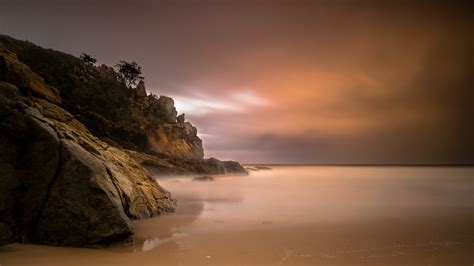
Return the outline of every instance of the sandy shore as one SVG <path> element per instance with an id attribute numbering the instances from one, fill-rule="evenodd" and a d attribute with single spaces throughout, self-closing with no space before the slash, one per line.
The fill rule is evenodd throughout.
<path id="1" fill-rule="evenodd" d="M 272 170 L 255 172 L 247 177 L 227 177 L 208 182 L 194 182 L 189 178 L 166 178 L 159 181 L 179 199 L 179 207 L 176 213 L 152 219 L 138 221 L 134 246 L 125 248 L 93 249 L 65 248 L 15 244 L 0 248 L 0 262 L 1 266 L 16 265 L 100 265 L 347 265 L 472 265 L 474 242 L 472 177 L 474 172 L 472 168 L 343 168 L 319 167 L 292 168 L 278 167 Z"/>

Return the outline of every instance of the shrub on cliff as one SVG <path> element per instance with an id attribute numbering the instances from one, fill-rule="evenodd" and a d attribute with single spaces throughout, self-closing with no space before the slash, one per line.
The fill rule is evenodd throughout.
<path id="1" fill-rule="evenodd" d="M 83 52 L 80 56 L 80 58 L 86 66 L 87 65 L 92 65 L 96 63 L 97 61 L 96 59 L 89 55 L 84 53 Z"/>
<path id="2" fill-rule="evenodd" d="M 84 68 L 83 60 L 68 54 L 50 49 L 45 49 L 26 41 L 20 41 L 4 35 L 0 35 L 0 44 L 17 55 L 18 59 L 30 67 L 33 71 L 41 76 L 46 83 L 58 89 L 64 106 L 67 110 L 72 111 L 83 109 L 97 113 L 110 120 L 116 122 L 126 122 L 134 119 L 130 116 L 129 107 L 131 103 L 129 97 L 130 93 L 130 89 L 117 80 L 117 73 L 111 68 L 104 65 L 96 67 L 92 66 Z"/>
<path id="3" fill-rule="evenodd" d="M 138 82 L 144 79 L 145 78 L 140 75 L 142 74 L 141 67 L 135 62 L 134 61 L 130 63 L 125 61 L 120 61 L 116 66 L 118 70 L 119 76 L 120 81 L 124 82 L 129 88 L 138 84 Z"/>

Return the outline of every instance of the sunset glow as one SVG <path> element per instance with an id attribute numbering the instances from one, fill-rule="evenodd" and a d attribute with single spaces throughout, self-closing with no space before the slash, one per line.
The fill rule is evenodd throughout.
<path id="1" fill-rule="evenodd" d="M 53 1 L 42 1 L 41 8 L 25 15 L 27 23 L 3 24 L 3 29 L 46 46 L 79 54 L 84 50 L 99 55 L 98 61 L 110 64 L 126 57 L 133 58 L 143 66 L 148 91 L 158 95 L 167 95 L 174 98 L 178 112 L 183 113 L 199 130 L 207 155 L 249 162 L 366 163 L 460 163 L 473 162 L 473 124 L 468 114 L 472 111 L 473 88 L 472 81 L 472 19 L 462 5 L 447 6 L 441 2 L 430 5 L 394 1 L 328 2 L 269 1 L 257 3 L 231 1 L 217 5 L 204 1 L 194 4 L 165 3 L 157 4 L 151 1 L 140 1 L 133 5 L 125 1 L 112 7 L 99 0 L 92 11 L 86 5 L 54 6 Z M 1 11 L 3 21 L 11 21 L 18 7 L 6 4 Z M 53 17 L 44 15 L 53 5 L 59 15 Z M 134 17 L 125 23 L 120 17 L 125 13 Z M 107 23 L 97 23 L 98 17 L 108 16 Z M 102 32 L 110 32 L 106 40 L 101 37 Z M 85 14 L 87 18 L 75 16 L 69 14 Z M 33 32 L 30 24 L 38 25 Z M 89 25 L 101 25 L 97 30 Z M 44 34 L 55 30 L 55 35 Z"/>
<path id="2" fill-rule="evenodd" d="M 445 0 L 0 0 L 0 266 L 48 265 L 63 266 L 247 265 L 252 266 L 296 265 L 306 266 L 401 265 L 474 265 L 473 249 L 474 127 L 474 1 Z"/>

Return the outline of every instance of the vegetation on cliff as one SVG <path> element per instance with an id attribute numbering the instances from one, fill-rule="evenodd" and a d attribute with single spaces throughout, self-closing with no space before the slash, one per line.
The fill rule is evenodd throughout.
<path id="1" fill-rule="evenodd" d="M 201 141 L 196 134 L 187 134 L 182 126 L 173 127 L 176 122 L 176 113 L 173 100 L 167 97 L 146 96 L 144 85 L 135 89 L 128 86 L 142 79 L 140 66 L 133 63 L 122 62 L 118 64 L 119 72 L 105 65 L 96 66 L 79 58 L 60 52 L 49 49 L 45 49 L 28 42 L 16 40 L 7 36 L 0 36 L 0 41 L 2 48 L 17 56 L 19 61 L 30 68 L 33 72 L 43 79 L 45 84 L 57 88 L 62 100 L 61 106 L 73 114 L 95 135 L 108 142 L 130 149 L 148 152 L 168 154 L 174 157 L 179 157 L 195 159 L 202 159 L 203 153 Z M 187 137 L 186 146 L 174 151 L 169 143 L 183 137 Z M 164 132 L 168 140 L 162 143 L 154 137 L 161 132 Z M 162 127 L 174 129 L 173 131 L 163 130 Z M 178 146 L 183 146 L 181 142 Z"/>
<path id="2" fill-rule="evenodd" d="M 173 99 L 163 96 L 147 95 L 143 81 L 134 88 L 128 87 L 113 68 L 104 65 L 96 66 L 90 60 L 86 62 L 73 56 L 0 35 L 0 244 L 15 242 L 73 246 L 98 246 L 129 243 L 133 240 L 133 219 L 146 218 L 175 209 L 175 203 L 170 194 L 153 179 L 148 169 L 157 174 L 201 173 L 205 174 L 246 173 L 238 162 L 222 162 L 213 158 L 204 160 L 201 140 L 197 135 L 197 129 L 183 119 L 178 122 Z"/>

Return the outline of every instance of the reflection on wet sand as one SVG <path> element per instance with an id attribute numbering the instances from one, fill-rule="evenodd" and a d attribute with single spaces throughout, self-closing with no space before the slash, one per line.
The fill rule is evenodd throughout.
<path id="1" fill-rule="evenodd" d="M 144 220 L 137 222 L 136 225 L 134 249 L 146 251 L 155 248 L 164 243 L 186 236 L 186 234 L 181 232 L 180 228 L 184 227 L 192 223 L 197 219 L 204 209 L 204 205 L 202 201 L 192 200 L 188 200 L 179 202 L 179 207 L 175 213 L 163 215 L 164 216 Z"/>
<path id="2" fill-rule="evenodd" d="M 143 242 L 142 249 L 140 250 L 145 251 L 152 250 L 160 245 L 169 241 L 175 240 L 186 236 L 186 234 L 182 233 L 172 233 L 171 236 L 167 237 L 158 238 L 160 237 L 158 237 L 147 239 L 144 241 Z"/>
<path id="3" fill-rule="evenodd" d="M 192 265 L 407 265 L 473 265 L 472 249 L 474 242 L 474 233 L 472 217 L 474 205 L 472 187 L 474 168 L 351 167 L 297 167 L 273 166 L 271 171 L 252 171 L 249 176 L 227 177 L 216 177 L 214 181 L 204 182 L 192 181 L 192 177 L 161 177 L 157 180 L 178 199 L 178 208 L 176 212 L 152 219 L 136 221 L 135 245 L 131 247 L 96 250 L 48 247 L 16 244 L 0 248 L 0 265 L 63 265 L 66 260 L 71 265 Z"/>

